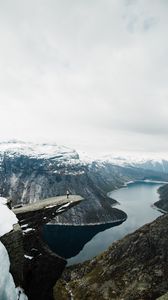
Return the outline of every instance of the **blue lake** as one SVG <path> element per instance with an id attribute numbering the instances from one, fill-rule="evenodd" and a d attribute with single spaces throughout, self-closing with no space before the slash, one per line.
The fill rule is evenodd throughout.
<path id="1" fill-rule="evenodd" d="M 152 206 L 154 202 L 159 201 L 159 193 L 158 195 L 157 190 L 163 183 L 145 182 L 138 182 L 129 183 L 126 187 L 110 192 L 108 195 L 120 203 L 114 206 L 124 211 L 128 217 L 126 221 L 119 225 L 117 224 L 110 225 L 110 224 L 103 225 L 99 227 L 92 228 L 88 226 L 79 227 L 71 226 L 45 225 L 43 234 L 46 241 L 51 249 L 60 255 L 68 258 L 68 265 L 79 263 L 91 258 L 105 250 L 112 244 L 112 242 L 121 238 L 127 234 L 132 232 L 141 226 L 152 221 L 162 214 L 162 213 Z"/>

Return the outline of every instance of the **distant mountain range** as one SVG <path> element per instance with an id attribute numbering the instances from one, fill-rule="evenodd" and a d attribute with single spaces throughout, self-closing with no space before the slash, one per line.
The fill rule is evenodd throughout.
<path id="1" fill-rule="evenodd" d="M 134 180 L 142 180 L 146 179 L 168 181 L 168 160 L 162 159 L 157 157 L 153 159 L 137 157 L 125 157 L 109 155 L 98 159 L 87 158 L 80 155 L 74 150 L 63 146 L 59 146 L 55 144 L 39 144 L 14 141 L 0 142 L 0 195 L 12 199 L 14 205 L 21 203 L 29 203 L 46 198 L 61 195 L 65 195 L 67 188 L 71 194 L 79 194 L 83 197 L 88 200 L 83 204 L 76 207 L 77 212 L 69 210 L 69 218 L 75 215 L 84 223 L 87 219 L 88 223 L 94 216 L 95 222 L 99 221 L 106 222 L 112 217 L 111 210 L 111 205 L 116 202 L 108 198 L 107 193 L 110 191 L 123 186 L 127 182 Z"/>
<path id="2" fill-rule="evenodd" d="M 130 153 L 129 155 L 121 156 L 113 156 L 111 155 L 102 157 L 99 161 L 108 162 L 108 163 L 120 166 L 127 167 L 135 167 L 157 171 L 162 172 L 168 172 L 168 157 L 164 156 L 151 154 L 151 158 L 149 153 L 148 155 L 142 154 L 143 155 L 139 154 L 133 155 L 131 157 Z"/>
<path id="3" fill-rule="evenodd" d="M 111 154 L 94 157 L 90 157 L 82 154 L 78 154 L 77 151 L 68 147 L 55 144 L 41 143 L 33 143 L 21 141 L 13 140 L 8 141 L 0 142 L 0 152 L 1 162 L 4 156 L 14 158 L 19 156 L 23 156 L 28 157 L 31 159 L 35 158 L 41 160 L 47 159 L 51 159 L 60 163 L 71 165 L 90 165 L 94 162 L 101 166 L 105 164 L 109 164 L 124 167 L 135 167 L 157 171 L 162 172 L 168 172 L 168 155 L 164 154 L 144 153 L 137 153 L 129 154 L 131 153 L 121 154 Z"/>

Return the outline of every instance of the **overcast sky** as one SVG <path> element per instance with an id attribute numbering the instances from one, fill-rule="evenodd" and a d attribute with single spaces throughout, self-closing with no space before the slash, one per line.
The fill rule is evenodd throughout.
<path id="1" fill-rule="evenodd" d="M 49 141 L 69 146 L 89 152 L 137 151 L 168 152 L 168 0 L 20 0 L 1 0 L 0 5 L 0 138 L 4 140 L 14 138 L 31 141 Z"/>

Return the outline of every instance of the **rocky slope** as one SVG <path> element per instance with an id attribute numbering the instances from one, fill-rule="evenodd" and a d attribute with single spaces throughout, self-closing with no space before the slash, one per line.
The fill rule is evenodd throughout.
<path id="1" fill-rule="evenodd" d="M 167 184 L 165 185 L 161 187 L 160 187 L 158 191 L 160 196 L 160 200 L 155 203 L 156 206 L 160 209 L 166 211 L 168 211 L 168 186 Z"/>
<path id="2" fill-rule="evenodd" d="M 7 249 L 10 260 L 10 271 L 14 279 L 15 285 L 18 286 L 23 286 L 23 272 L 24 258 L 23 239 L 21 227 L 20 228 L 19 224 L 15 224 L 12 231 L 11 231 L 7 233 L 1 237 L 0 238 L 1 241 L 5 247 Z"/>
<path id="3" fill-rule="evenodd" d="M 168 213 L 153 222 L 144 226 L 135 232 L 116 242 L 105 252 L 90 261 L 71 267 L 65 271 L 63 279 L 58 282 L 54 290 L 55 295 L 55 299 L 68 299 L 68 294 L 72 294 L 74 300 L 84 300 L 88 299 L 92 300 L 97 299 L 107 300 L 112 299 L 120 299 L 129 300 L 142 299 L 146 300 L 155 299 L 164 294 L 168 291 L 168 270 L 167 266 L 168 262 L 168 240 L 167 236 L 168 220 Z"/>

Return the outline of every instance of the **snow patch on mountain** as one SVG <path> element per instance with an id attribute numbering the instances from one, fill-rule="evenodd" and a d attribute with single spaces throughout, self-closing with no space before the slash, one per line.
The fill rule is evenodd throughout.
<path id="1" fill-rule="evenodd" d="M 122 152 L 99 155 L 92 155 L 90 156 L 86 153 L 74 150 L 64 146 L 60 146 L 56 144 L 38 143 L 25 142 L 12 140 L 13 141 L 0 142 L 0 167 L 4 169 L 6 165 L 5 163 L 7 159 L 24 158 L 24 156 L 31 159 L 38 159 L 39 163 L 38 167 L 42 167 L 43 169 L 55 174 L 74 175 L 82 175 L 86 171 L 85 167 L 92 168 L 93 166 L 98 169 L 104 167 L 108 164 L 114 165 L 114 166 L 143 168 L 161 172 L 168 173 L 168 153 L 152 153 L 132 152 L 126 153 Z M 10 183 L 11 187 L 17 183 L 17 179 L 14 174 Z"/>
<path id="2" fill-rule="evenodd" d="M 13 278 L 9 271 L 10 267 L 10 263 L 8 254 L 6 249 L 2 243 L 0 241 L 0 264 L 1 268 L 0 285 L 0 299 L 3 300 L 28 300 L 27 296 L 24 293 L 23 289 L 19 287 L 16 288 L 14 283 Z"/>
<path id="3" fill-rule="evenodd" d="M 1 268 L 0 285 L 0 299 L 7 300 L 28 300 L 27 296 L 24 293 L 23 289 L 19 287 L 16 288 L 14 283 L 13 278 L 9 271 L 10 267 L 10 263 L 8 254 L 6 249 L 2 243 L 0 241 L 0 264 Z M 13 230 L 13 225 L 17 223 L 19 221 L 18 220 L 15 215 L 7 206 L 7 199 L 2 197 L 0 197 L 0 236 L 2 236 L 7 233 Z"/>
<path id="4" fill-rule="evenodd" d="M 79 158 L 77 152 L 74 150 L 64 146 L 59 146 L 56 144 L 50 144 L 42 143 L 44 144 L 26 142 L 18 141 L 8 141 L 6 142 L 0 142 L 0 155 L 5 154 L 9 156 L 14 156 L 21 155 L 28 156 L 33 158 L 46 159 L 52 158 L 53 159 L 58 159 L 71 160 L 71 159 L 75 160 Z"/>
<path id="5" fill-rule="evenodd" d="M 164 159 L 163 156 L 157 155 L 158 154 L 152 155 L 146 154 L 139 154 L 135 155 L 127 155 L 123 156 L 117 155 L 116 156 L 110 155 L 109 156 L 107 155 L 101 158 L 100 161 L 109 162 L 109 163 L 121 166 L 134 166 L 139 164 L 143 164 L 147 162 L 151 162 L 151 165 L 152 163 L 154 167 L 157 163 L 162 163 Z M 166 159 L 164 160 L 168 160 L 168 156 L 164 158 Z"/>
<path id="6" fill-rule="evenodd" d="M 168 168 L 168 154 L 166 153 L 140 153 L 135 152 L 131 153 L 125 153 L 121 152 L 115 153 L 110 153 L 101 155 L 89 156 L 85 153 L 84 152 L 80 152 L 80 159 L 86 164 L 92 164 L 94 161 L 95 167 L 102 167 L 106 165 L 106 164 L 110 164 L 123 167 L 142 167 L 150 169 L 159 169 L 163 172 L 167 172 Z"/>
<path id="7" fill-rule="evenodd" d="M 12 277 L 10 273 L 9 272 L 10 264 L 8 254 L 6 250 L 6 249 L 0 241 L 0 256 L 1 274 L 2 274 L 0 277 L 0 299 L 7 300 L 17 300 L 17 293 L 16 291 L 14 282 Z"/>
<path id="8" fill-rule="evenodd" d="M 2 197 L 0 197 L 0 236 L 1 236 L 7 233 L 12 230 L 13 230 L 13 225 L 17 223 L 18 221 L 15 214 L 8 208 L 6 204 L 7 204 L 7 199 Z"/>
<path id="9" fill-rule="evenodd" d="M 55 144 L 39 143 L 26 142 L 22 141 L 13 140 L 11 141 L 0 141 L 0 161 L 5 155 L 12 157 L 19 156 L 24 155 L 22 156 L 27 156 L 31 158 L 43 159 L 47 159 L 58 160 L 57 167 L 61 166 L 63 162 L 65 166 L 70 164 L 73 165 L 79 164 L 88 165 L 93 162 L 97 162 L 99 164 L 108 163 L 120 166 L 134 166 L 138 164 L 143 164 L 149 162 L 154 166 L 158 163 L 162 164 L 164 161 L 168 161 L 168 153 L 153 153 L 133 152 L 129 153 L 121 152 L 104 154 L 90 155 L 90 156 L 86 153 L 81 151 L 77 152 L 77 151 L 68 147 Z"/>

